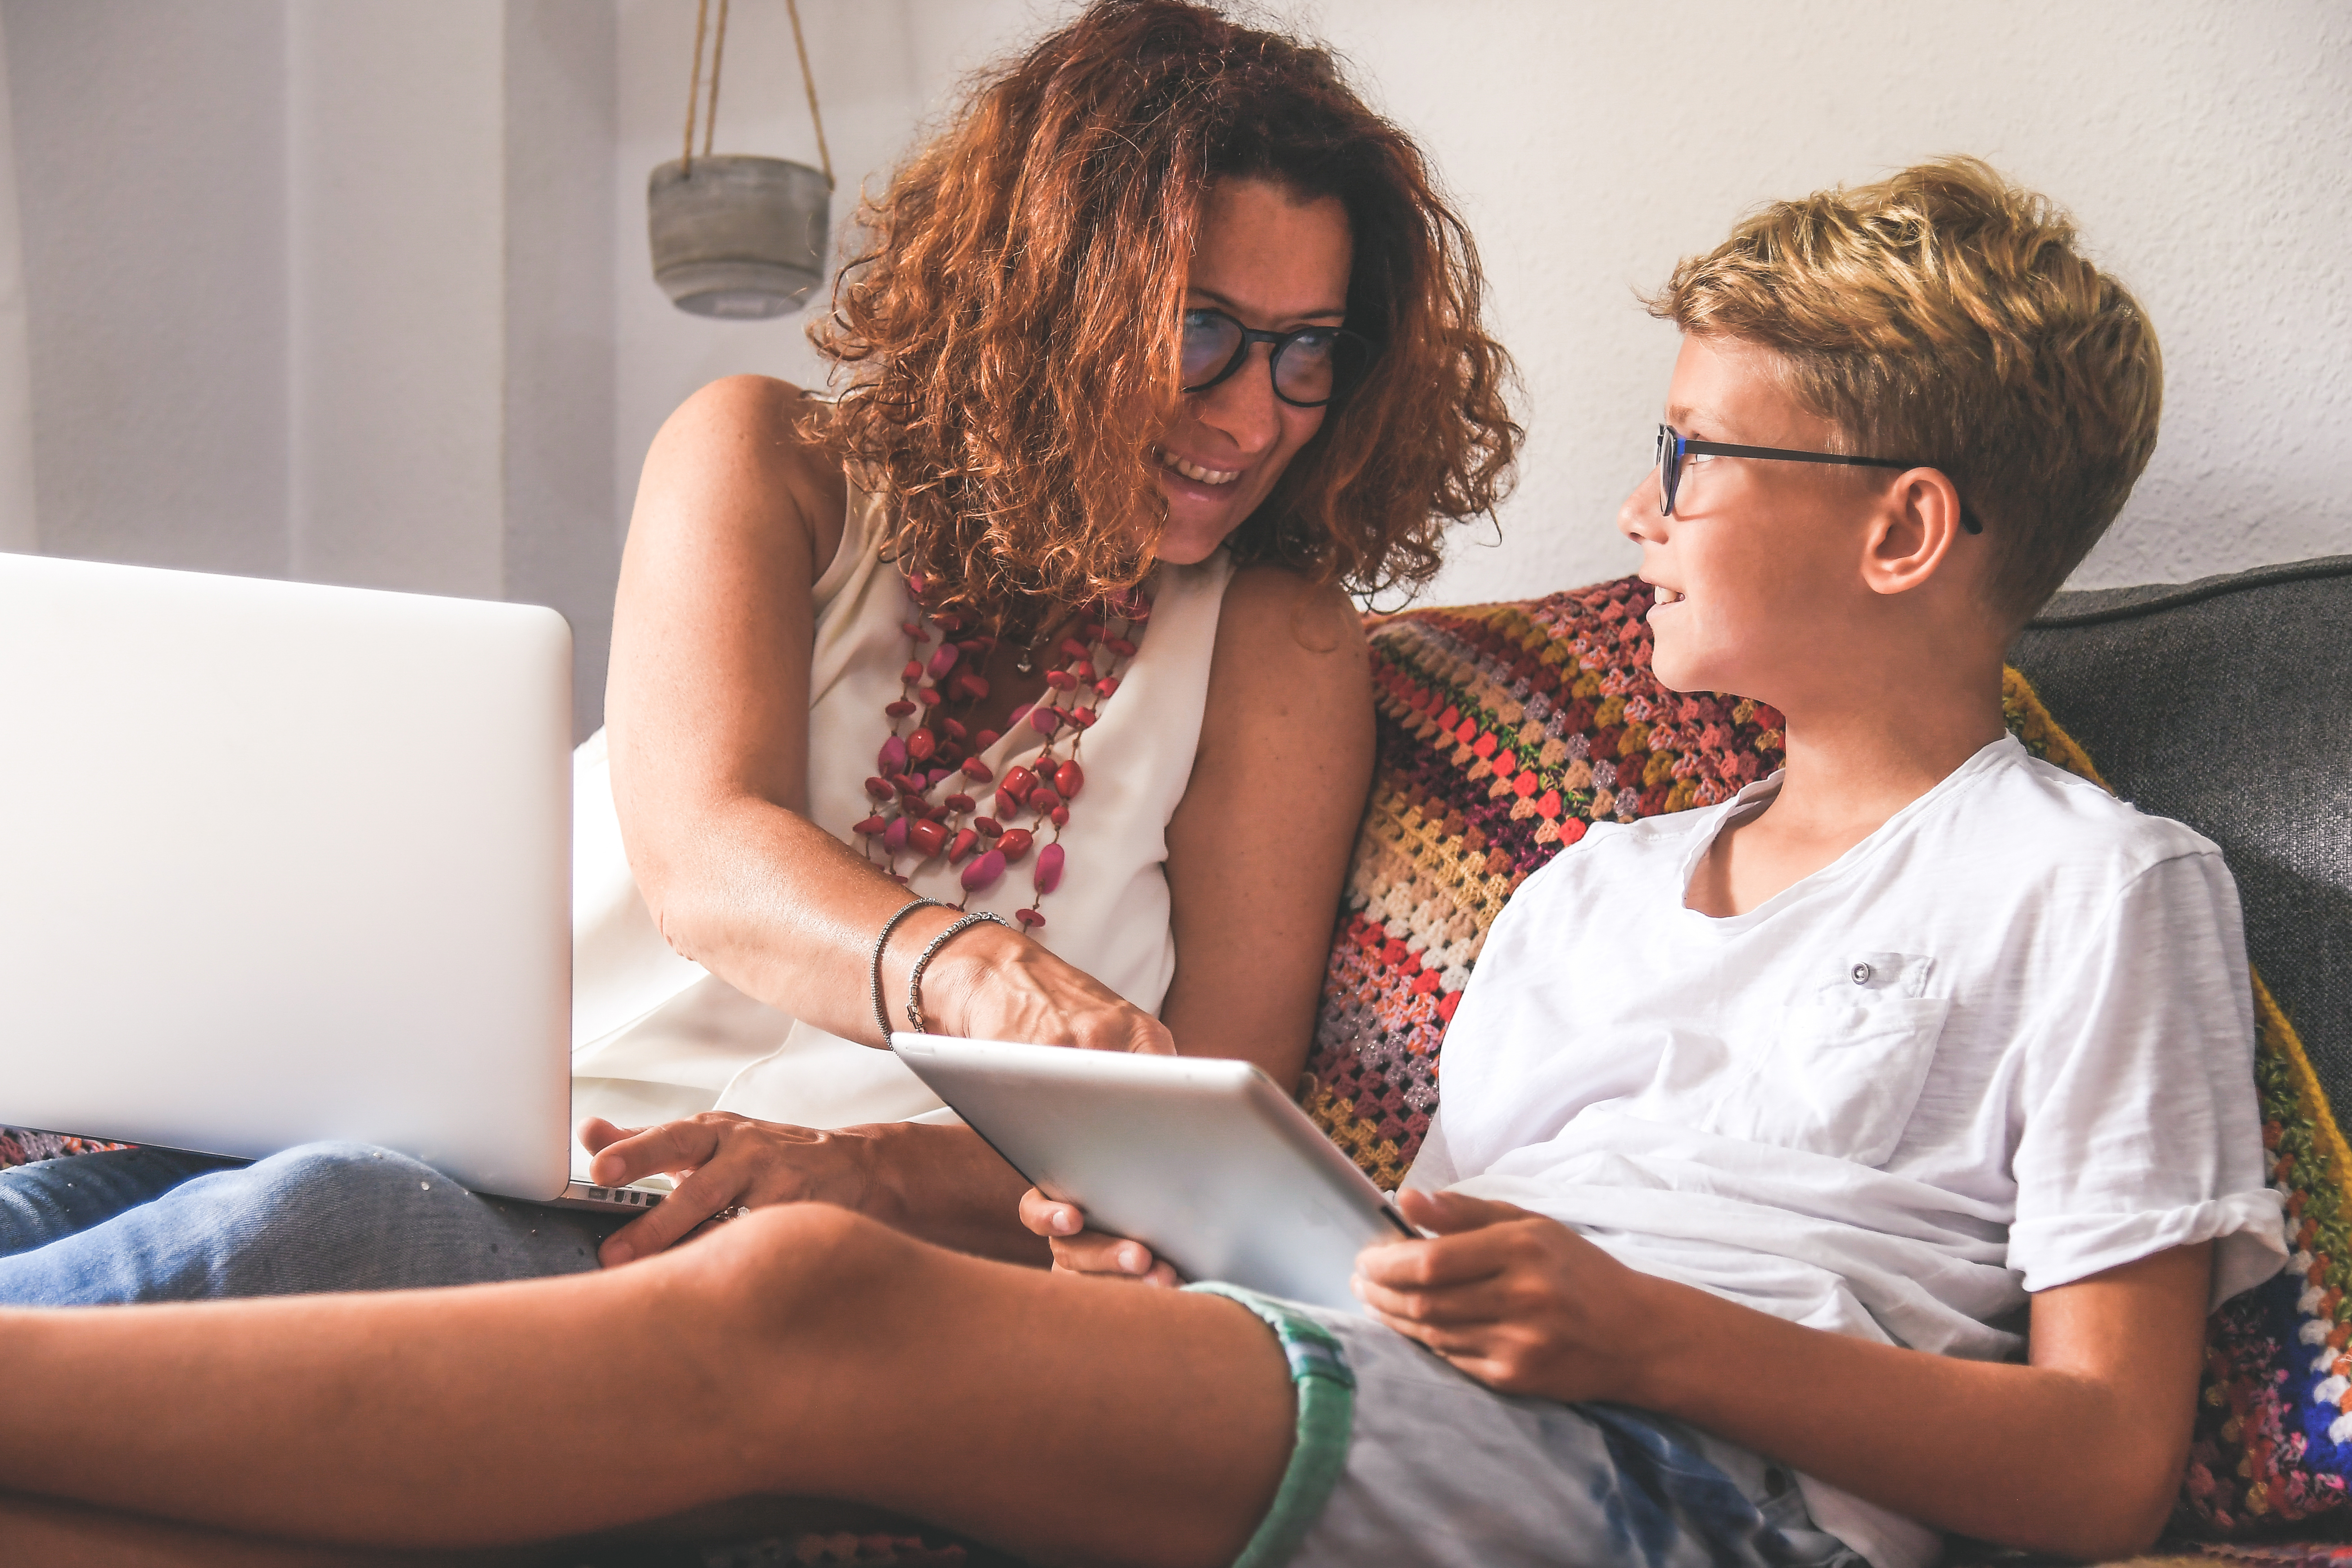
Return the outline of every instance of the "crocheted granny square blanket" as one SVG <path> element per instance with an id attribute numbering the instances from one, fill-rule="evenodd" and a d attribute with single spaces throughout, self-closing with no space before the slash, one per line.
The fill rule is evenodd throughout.
<path id="1" fill-rule="evenodd" d="M 1767 706 L 1727 695 L 1671 693 L 1650 672 L 1649 585 L 1629 578 L 1528 602 L 1405 612 L 1371 628 L 1380 746 L 1373 793 L 1356 849 L 1299 1099 L 1320 1126 L 1384 1189 L 1400 1184 L 1439 1103 L 1443 1038 L 1490 923 L 1519 883 L 1598 820 L 1622 820 L 1717 803 L 1781 764 L 1781 716 Z M 2210 1319 L 2193 1447 L 2173 1524 L 2182 1536 L 2218 1542 L 2352 1525 L 2346 1484 L 2352 1472 L 2352 1241 L 2343 1184 L 2352 1159 L 2294 1031 L 2256 976 L 2257 1073 L 2273 1184 L 2284 1194 L 2295 1251 L 2288 1271 L 2227 1304 Z M 2104 784 L 2090 759 L 2049 714 L 2021 673 L 2005 671 L 2002 706 L 2010 727 L 2035 755 Z"/>
<path id="2" fill-rule="evenodd" d="M 120 1143 L 0 1125 L 0 1169 L 72 1155 L 130 1147 Z"/>

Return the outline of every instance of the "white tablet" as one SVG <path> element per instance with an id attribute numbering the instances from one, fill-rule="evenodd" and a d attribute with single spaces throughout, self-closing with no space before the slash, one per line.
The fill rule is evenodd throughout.
<path id="1" fill-rule="evenodd" d="M 1373 1184 L 1261 1070 L 1230 1059 L 1139 1056 L 903 1033 L 891 1037 L 896 1054 L 1018 1171 L 1045 1193 L 1084 1209 L 1093 1227 L 1143 1241 L 1189 1280 L 1219 1280 L 1314 1305 L 1361 1310 L 1349 1288 L 1355 1255 L 1368 1243 L 1417 1234 Z"/>

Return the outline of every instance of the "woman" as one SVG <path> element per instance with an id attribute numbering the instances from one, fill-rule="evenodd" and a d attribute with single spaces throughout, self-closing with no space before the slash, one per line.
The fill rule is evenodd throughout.
<path id="1" fill-rule="evenodd" d="M 667 1203 L 623 1228 L 483 1200 L 409 1244 L 431 1173 L 373 1150 L 307 1150 L 229 1173 L 161 1155 L 17 1222 L 0 1300 L 64 1301 L 224 1292 L 219 1257 L 124 1279 L 120 1259 L 232 1231 L 248 1254 L 316 1225 L 321 1194 L 374 1238 L 362 1261 L 273 1266 L 270 1289 L 439 1282 L 569 1270 L 658 1251 L 714 1214 L 819 1197 L 968 1250 L 1043 1258 L 1014 1212 L 1024 1183 L 882 1049 L 886 1026 L 1076 1046 L 1247 1057 L 1286 1083 L 1297 1075 L 1371 753 L 1365 648 L 1346 592 L 1426 580 L 1444 523 L 1492 507 L 1518 437 L 1500 398 L 1507 362 L 1481 328 L 1475 255 L 1409 140 L 1364 108 L 1322 53 L 1173 0 L 1108 0 L 998 72 L 861 215 L 871 237 L 814 336 L 847 382 L 831 407 L 777 382 L 740 376 L 701 391 L 666 425 L 648 457 L 621 575 L 606 733 L 583 750 L 579 1071 L 596 1181 L 683 1176 Z"/>

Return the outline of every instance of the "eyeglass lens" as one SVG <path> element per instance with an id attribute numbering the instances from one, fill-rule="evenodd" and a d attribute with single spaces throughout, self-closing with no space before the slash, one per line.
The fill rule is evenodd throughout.
<path id="1" fill-rule="evenodd" d="M 1681 451 L 1680 438 L 1671 426 L 1660 425 L 1657 436 L 1657 462 L 1661 515 L 1672 516 L 1679 476 Z"/>
<path id="2" fill-rule="evenodd" d="M 1361 366 L 1359 344 L 1335 328 L 1309 328 L 1280 336 L 1273 350 L 1271 374 L 1276 394 L 1294 405 L 1315 405 L 1329 402 Z M 1202 391 L 1234 374 L 1253 338 L 1238 322 L 1216 310 L 1187 310 L 1182 317 L 1181 384 L 1187 391 Z M 1256 334 L 1260 342 L 1273 334 Z"/>

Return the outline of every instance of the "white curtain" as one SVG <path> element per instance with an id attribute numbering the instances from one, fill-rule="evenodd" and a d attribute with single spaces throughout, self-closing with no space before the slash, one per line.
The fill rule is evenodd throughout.
<path id="1" fill-rule="evenodd" d="M 33 552 L 37 547 L 29 342 L 12 115 L 10 111 L 5 23 L 0 23 L 0 551 Z"/>

